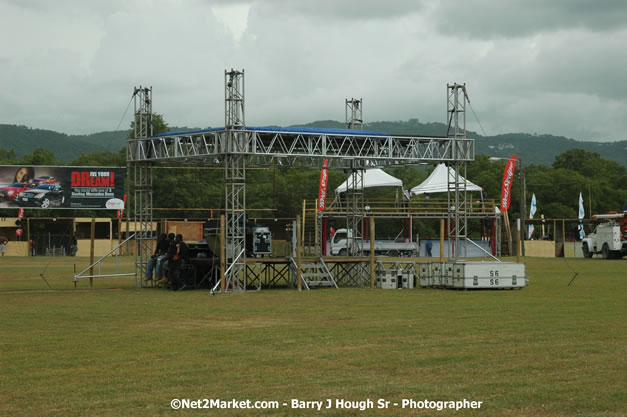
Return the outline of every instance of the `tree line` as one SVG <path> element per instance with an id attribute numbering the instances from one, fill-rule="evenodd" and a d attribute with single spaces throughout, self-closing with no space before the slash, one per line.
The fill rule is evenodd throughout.
<path id="1" fill-rule="evenodd" d="M 584 196 L 586 215 L 624 210 L 627 205 L 627 167 L 603 158 L 599 154 L 579 149 L 571 149 L 558 155 L 550 167 L 523 160 L 523 169 L 525 181 L 527 214 L 532 194 L 536 194 L 537 206 L 536 218 L 543 214 L 545 218 L 577 218 L 579 192 Z M 252 209 L 250 217 L 294 217 L 299 214 L 304 199 L 312 201 L 317 199 L 320 169 L 293 169 L 282 167 L 278 168 L 250 168 L 247 175 L 246 190 L 247 208 Z M 224 175 L 221 167 L 173 167 L 156 167 L 153 171 L 153 206 L 159 208 L 196 208 L 219 209 L 224 207 Z M 102 152 L 86 153 L 70 161 L 58 161 L 52 151 L 44 148 L 37 148 L 30 154 L 18 158 L 12 150 L 0 148 L 0 164 L 25 165 L 116 166 L 126 166 L 125 147 L 118 152 Z M 485 198 L 499 200 L 501 192 L 501 184 L 505 164 L 504 160 L 493 161 L 486 155 L 476 155 L 475 161 L 468 163 L 466 175 L 469 180 L 484 188 Z M 387 172 L 403 181 L 404 186 L 409 189 L 424 181 L 432 170 L 432 166 L 386 168 Z M 206 217 L 207 213 L 194 210 L 160 210 L 154 213 L 156 217 L 181 217 L 197 218 Z M 512 219 L 520 216 L 520 177 L 517 173 L 514 180 L 510 213 Z M 330 170 L 328 184 L 328 198 L 334 198 L 334 191 L 349 175 L 343 171 Z M 380 190 L 366 190 L 365 196 L 396 198 L 395 190 Z M 154 134 L 167 131 L 168 127 L 160 114 L 153 117 Z M 47 217 L 53 215 L 48 211 L 39 209 L 37 216 Z M 14 216 L 10 209 L 0 209 L 3 216 Z M 81 211 L 75 216 L 86 216 L 87 212 Z M 420 200 L 425 196 L 415 196 Z"/>

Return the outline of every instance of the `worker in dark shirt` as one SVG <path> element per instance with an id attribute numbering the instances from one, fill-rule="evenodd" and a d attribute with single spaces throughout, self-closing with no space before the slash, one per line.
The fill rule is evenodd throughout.
<path id="1" fill-rule="evenodd" d="M 188 256 L 189 252 L 189 249 L 187 245 L 183 240 L 183 236 L 177 233 L 175 241 L 175 254 L 169 262 L 168 274 L 168 278 L 171 283 L 171 289 L 175 291 L 180 289 L 186 285 L 180 273 L 180 266 L 185 263 L 189 262 Z"/>
<path id="2" fill-rule="evenodd" d="M 161 234 L 158 240 L 156 248 L 154 253 L 148 262 L 146 271 L 145 280 L 149 281 L 153 279 L 153 272 L 156 267 L 156 279 L 159 280 L 162 274 L 161 267 L 161 260 L 166 254 L 170 244 L 165 234 Z"/>

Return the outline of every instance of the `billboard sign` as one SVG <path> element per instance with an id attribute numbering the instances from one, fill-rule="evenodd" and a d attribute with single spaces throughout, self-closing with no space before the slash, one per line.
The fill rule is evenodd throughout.
<path id="1" fill-rule="evenodd" d="M 56 209 L 64 208 L 75 209 L 106 209 L 119 210 L 124 208 L 124 179 L 125 169 L 117 167 L 72 167 L 50 166 L 24 166 L 2 165 L 0 169 L 0 208 L 33 208 Z"/>

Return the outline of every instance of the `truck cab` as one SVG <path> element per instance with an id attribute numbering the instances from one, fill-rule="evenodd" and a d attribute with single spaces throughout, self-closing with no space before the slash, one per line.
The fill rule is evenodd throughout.
<path id="1" fill-rule="evenodd" d="M 346 229 L 339 229 L 334 235 L 331 240 L 330 250 L 330 254 L 334 256 L 346 256 L 348 252 L 347 250 L 348 246 L 348 237 L 349 231 Z"/>

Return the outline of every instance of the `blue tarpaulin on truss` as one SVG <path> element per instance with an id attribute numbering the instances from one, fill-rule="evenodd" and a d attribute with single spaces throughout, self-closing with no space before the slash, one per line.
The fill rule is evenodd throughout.
<path id="1" fill-rule="evenodd" d="M 381 132 L 364 130 L 332 128 L 319 128 L 297 127 L 275 127 L 271 126 L 263 127 L 254 127 L 248 126 L 245 130 L 254 131 L 276 132 L 295 133 L 319 134 L 334 135 L 347 135 L 356 136 L 360 135 L 367 136 L 390 136 L 389 134 Z M 215 132 L 225 130 L 221 127 L 191 131 L 175 131 L 154 135 L 154 137 L 175 136 L 182 136 Z"/>

